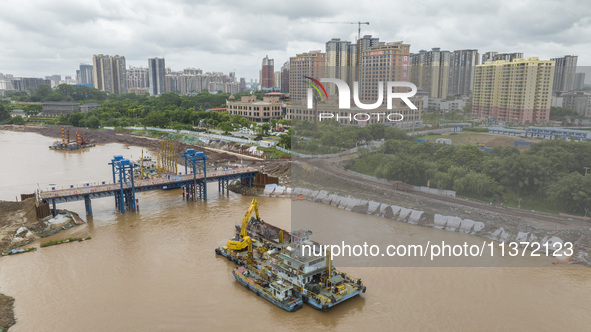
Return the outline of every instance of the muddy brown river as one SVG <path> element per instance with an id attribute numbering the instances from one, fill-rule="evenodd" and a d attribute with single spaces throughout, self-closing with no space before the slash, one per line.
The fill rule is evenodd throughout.
<path id="1" fill-rule="evenodd" d="M 93 240 L 43 248 L 31 253 L 0 258 L 0 292 L 14 297 L 17 322 L 9 331 L 198 331 L 255 329 L 260 330 L 384 330 L 407 331 L 444 330 L 460 331 L 519 330 L 589 330 L 591 323 L 591 268 L 577 267 L 427 268 L 337 267 L 365 281 L 367 292 L 324 313 L 307 306 L 294 313 L 288 313 L 248 291 L 232 279 L 232 263 L 214 255 L 214 249 L 232 235 L 233 225 L 240 222 L 252 198 L 235 194 L 221 195 L 214 182 L 208 186 L 209 200 L 205 202 L 185 202 L 178 190 L 158 191 L 138 194 L 140 213 L 116 213 L 113 197 L 92 200 L 94 218 L 85 224 L 53 236 L 49 239 L 91 235 Z M 112 174 L 108 163 L 115 153 L 139 159 L 141 148 L 112 144 L 101 145 L 86 151 L 76 152 L 50 151 L 48 147 L 53 139 L 30 133 L 0 132 L 0 200 L 14 200 L 15 196 L 42 188 L 109 180 Z M 411 233 L 418 238 L 430 236 L 432 230 L 307 202 L 293 202 L 289 199 L 260 197 L 260 216 L 270 223 L 289 228 L 291 209 L 315 212 L 308 218 L 313 221 L 318 213 L 337 214 L 344 223 L 366 225 L 397 233 Z M 57 206 L 77 212 L 85 219 L 84 202 L 78 201 Z M 551 259 L 521 258 L 520 265 L 551 265 Z M 473 236 L 449 233 L 450 240 L 462 238 L 473 242 Z M 313 232 L 321 238 L 324 231 L 320 226 Z"/>

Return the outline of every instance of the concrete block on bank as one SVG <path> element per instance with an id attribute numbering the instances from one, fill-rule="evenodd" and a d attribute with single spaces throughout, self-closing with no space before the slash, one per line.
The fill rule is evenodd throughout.
<path id="1" fill-rule="evenodd" d="M 399 213 L 401 209 L 401 207 L 395 205 L 391 205 L 391 207 L 390 205 L 391 211 L 393 215 L 393 217 L 396 217 Z"/>
<path id="2" fill-rule="evenodd" d="M 483 222 L 475 221 L 473 227 L 473 231 L 472 233 L 480 232 L 481 231 L 485 228 L 485 224 Z"/>
<path id="3" fill-rule="evenodd" d="M 446 226 L 445 229 L 450 231 L 454 231 L 459 228 L 462 221 L 462 219 L 458 217 L 452 216 L 447 216 Z"/>
<path id="4" fill-rule="evenodd" d="M 494 240 L 501 242 L 505 242 L 509 240 L 509 238 L 510 234 L 505 231 L 504 228 L 501 227 L 496 230 L 491 234 L 491 238 Z"/>
<path id="5" fill-rule="evenodd" d="M 329 203 L 326 199 L 328 195 L 328 192 L 324 190 L 320 190 L 317 194 L 315 198 L 315 199 L 320 201 L 325 204 L 327 204 Z"/>
<path id="6" fill-rule="evenodd" d="M 401 207 L 400 210 L 399 214 L 397 219 L 404 222 L 407 217 L 412 211 L 412 209 L 408 209 L 408 208 Z"/>
<path id="7" fill-rule="evenodd" d="M 564 242 L 561 238 L 554 236 L 552 237 L 551 237 L 546 241 L 542 242 L 547 244 L 550 252 L 555 252 L 553 251 L 564 249 Z"/>
<path id="8" fill-rule="evenodd" d="M 526 242 L 528 237 L 529 233 L 525 232 L 518 232 L 518 233 L 515 238 L 515 241 L 518 242 Z"/>
<path id="9" fill-rule="evenodd" d="M 470 234 L 475 223 L 473 220 L 467 219 L 463 219 L 460 224 L 460 228 L 459 232 L 465 234 Z"/>
<path id="10" fill-rule="evenodd" d="M 268 184 L 264 186 L 266 187 L 265 188 L 263 194 L 268 196 L 269 195 L 273 194 L 277 186 L 276 184 Z"/>
<path id="11" fill-rule="evenodd" d="M 409 217 L 409 223 L 414 225 L 418 224 L 423 213 L 423 211 L 412 210 Z"/>
<path id="12" fill-rule="evenodd" d="M 377 214 L 379 213 L 380 203 L 373 201 L 368 201 L 368 214 Z"/>
<path id="13" fill-rule="evenodd" d="M 438 214 L 435 214 L 434 217 L 434 228 L 439 229 L 443 229 L 446 225 L 447 220 L 446 216 Z"/>

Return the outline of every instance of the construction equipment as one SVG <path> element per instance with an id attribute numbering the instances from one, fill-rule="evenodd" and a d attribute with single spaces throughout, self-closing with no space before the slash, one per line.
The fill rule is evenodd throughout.
<path id="1" fill-rule="evenodd" d="M 158 154 L 158 163 L 157 169 L 160 174 L 167 174 L 176 175 L 178 170 L 177 161 L 177 142 L 173 140 L 163 140 L 161 143 L 161 148 Z"/>
<path id="2" fill-rule="evenodd" d="M 243 219 L 240 231 L 235 237 L 227 241 L 227 248 L 233 250 L 238 251 L 246 249 L 248 247 L 250 253 L 252 253 L 252 240 L 247 234 L 247 228 L 248 224 L 251 220 L 251 215 L 254 210 L 256 216 L 256 220 L 260 221 L 258 209 L 258 203 L 255 197 L 251 203 Z"/>

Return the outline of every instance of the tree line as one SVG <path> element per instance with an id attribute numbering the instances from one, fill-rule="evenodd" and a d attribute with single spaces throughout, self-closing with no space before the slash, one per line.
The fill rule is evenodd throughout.
<path id="1" fill-rule="evenodd" d="M 378 149 L 363 152 L 361 156 L 353 160 L 348 166 L 352 170 L 382 178 L 402 181 L 406 183 L 456 191 L 460 195 L 501 203 L 507 197 L 517 197 L 530 199 L 557 210 L 583 214 L 586 208 L 591 207 L 591 172 L 586 176 L 585 168 L 591 166 L 591 142 L 568 142 L 561 140 L 549 140 L 534 144 L 527 150 L 522 152 L 512 147 L 495 148 L 489 152 L 483 151 L 473 145 L 452 146 L 432 143 L 419 143 L 411 139 L 391 139 L 384 142 L 383 146 Z"/>
<path id="2" fill-rule="evenodd" d="M 294 120 L 292 128 L 293 135 L 292 142 L 292 149 L 297 152 L 308 154 L 328 154 L 335 153 L 361 145 L 372 140 L 391 139 L 407 139 L 408 137 L 404 131 L 393 127 L 387 127 L 382 124 L 373 124 L 362 127 L 348 126 L 341 126 L 336 120 L 324 120 L 316 123 L 306 120 Z"/>

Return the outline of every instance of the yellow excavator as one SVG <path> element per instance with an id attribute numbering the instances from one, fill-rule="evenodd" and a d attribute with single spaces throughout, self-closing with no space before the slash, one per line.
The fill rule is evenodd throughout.
<path id="1" fill-rule="evenodd" d="M 239 251 L 243 250 L 250 246 L 252 248 L 252 242 L 251 238 L 247 234 L 247 226 L 251 219 L 250 217 L 254 209 L 257 221 L 260 219 L 258 209 L 258 204 L 256 199 L 253 199 L 243 219 L 240 231 L 236 236 L 237 237 L 232 238 L 227 241 L 227 248 L 232 250 Z"/>
<path id="2" fill-rule="evenodd" d="M 237 237 L 232 238 L 227 241 L 227 248 L 234 251 L 241 251 L 248 248 L 247 255 L 247 264 L 252 264 L 253 260 L 253 249 L 252 240 L 247 234 L 247 226 L 251 219 L 250 217 L 254 209 L 257 220 L 260 220 L 258 209 L 258 204 L 256 199 L 253 199 L 243 219 L 240 231 L 236 236 Z"/>

